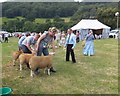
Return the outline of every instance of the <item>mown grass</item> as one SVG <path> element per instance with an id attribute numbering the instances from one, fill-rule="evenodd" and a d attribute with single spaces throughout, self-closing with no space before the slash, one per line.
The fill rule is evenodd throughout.
<path id="1" fill-rule="evenodd" d="M 36 18 L 34 22 L 36 23 L 40 23 L 43 24 L 41 23 L 46 23 L 46 18 Z M 64 22 L 70 22 L 70 17 L 64 17 L 60 19 L 64 19 Z M 53 22 L 54 21 L 53 18 L 50 18 L 50 22 Z"/>
<path id="2" fill-rule="evenodd" d="M 3 21 L 3 23 L 6 22 L 7 22 L 11 20 L 16 20 L 18 18 L 21 20 L 26 18 L 20 17 L 10 18 L 4 17 L 0 17 L 1 22 L 2 21 L 0 24 L 0 26 Z M 41 23 L 39 24 L 46 23 L 46 19 L 48 18 L 37 18 L 33 21 L 36 23 Z M 61 17 L 62 20 L 63 18 L 65 22 L 70 22 L 70 17 Z M 49 18 L 51 22 L 53 22 L 53 18 Z"/>
<path id="3" fill-rule="evenodd" d="M 3 43 L 2 46 L 2 75 L 3 86 L 6 86 L 12 88 L 13 90 L 12 94 L 118 94 L 118 41 L 114 39 L 95 40 L 95 56 L 87 57 L 89 56 L 83 56 L 82 51 L 81 42 L 78 43 L 75 50 L 76 57 L 77 63 L 75 64 L 70 63 L 72 62 L 65 62 L 65 49 L 61 48 L 56 49 L 56 55 L 54 56 L 53 63 L 54 68 L 57 70 L 57 73 L 51 73 L 51 77 L 46 74 L 45 75 L 41 69 L 39 75 L 32 78 L 30 76 L 30 70 L 25 66 L 24 65 L 24 69 L 21 73 L 19 70 L 19 62 L 17 62 L 16 66 L 12 66 L 12 58 L 11 53 L 16 50 L 17 50 L 17 46 L 18 38 L 11 38 L 10 37 L 8 45 L 7 43 Z"/>

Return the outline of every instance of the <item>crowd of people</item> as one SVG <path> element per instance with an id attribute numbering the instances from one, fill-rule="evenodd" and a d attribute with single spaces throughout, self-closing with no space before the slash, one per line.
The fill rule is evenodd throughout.
<path id="1" fill-rule="evenodd" d="M 53 52 L 54 55 L 55 53 L 55 49 L 59 47 L 65 47 L 66 49 L 66 62 L 70 61 L 70 54 L 72 58 L 72 63 L 76 63 L 75 55 L 74 50 L 77 42 L 78 44 L 79 40 L 79 36 L 81 35 L 80 32 L 76 32 L 71 29 L 68 29 L 66 34 L 64 31 L 60 32 L 59 32 L 57 28 L 53 27 L 51 28 L 49 28 L 47 32 L 46 30 L 42 35 L 41 31 L 39 34 L 35 33 L 25 33 L 23 36 L 23 34 L 19 36 L 18 47 L 18 49 L 23 51 L 24 53 L 35 54 L 38 56 L 42 56 L 42 54 L 45 56 L 49 55 L 49 50 L 47 49 L 52 48 Z M 83 48 L 83 54 L 87 56 L 91 56 L 94 55 L 94 41 L 93 43 L 94 38 L 92 30 L 89 30 L 88 34 L 86 34 L 85 39 L 85 44 Z M 0 42 L 1 44 L 3 40 L 8 43 L 8 36 L 9 38 L 8 34 L 1 34 L 0 37 Z M 52 67 L 51 66 L 50 71 L 55 72 L 57 71 Z M 36 70 L 35 72 L 37 75 L 38 71 L 38 70 Z"/>
<path id="2" fill-rule="evenodd" d="M 70 61 L 70 54 L 72 58 L 72 63 L 76 63 L 75 55 L 74 50 L 74 49 L 76 45 L 79 41 L 79 37 L 80 33 L 78 32 L 77 31 L 76 35 L 72 29 L 68 29 L 66 35 L 64 31 L 62 32 L 58 32 L 58 30 L 54 27 L 51 28 L 49 28 L 47 32 L 46 30 L 42 35 L 41 33 L 37 34 L 38 33 L 34 34 L 26 33 L 25 35 L 20 37 L 18 44 L 19 50 L 22 50 L 24 53 L 35 54 L 38 56 L 42 56 L 42 54 L 45 56 L 49 55 L 49 51 L 48 49 L 50 45 L 52 49 L 54 54 L 55 54 L 55 49 L 59 47 L 65 47 L 66 49 L 66 62 Z M 94 55 L 94 42 L 93 44 L 94 37 L 91 29 L 88 34 L 87 34 L 85 38 L 86 42 L 84 47 L 83 49 L 83 53 L 84 55 L 88 55 L 89 56 Z M 51 66 L 50 71 L 55 72 L 57 71 L 52 67 Z M 38 70 L 36 70 L 35 73 L 38 73 Z"/>

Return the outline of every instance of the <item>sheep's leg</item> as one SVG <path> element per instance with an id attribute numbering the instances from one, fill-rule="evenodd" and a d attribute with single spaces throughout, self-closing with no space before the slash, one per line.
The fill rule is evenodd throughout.
<path id="1" fill-rule="evenodd" d="M 15 66 L 15 61 L 17 60 L 13 60 L 13 66 Z"/>
<path id="2" fill-rule="evenodd" d="M 46 68 L 42 69 L 44 70 L 44 74 L 45 74 Z"/>
<path id="3" fill-rule="evenodd" d="M 35 72 L 31 70 L 31 74 L 30 72 L 31 75 L 29 76 L 33 77 L 34 73 Z"/>
<path id="4" fill-rule="evenodd" d="M 50 77 L 50 69 L 48 69 L 48 74 Z"/>
<path id="5" fill-rule="evenodd" d="M 20 71 L 22 71 L 22 65 L 20 63 Z"/>

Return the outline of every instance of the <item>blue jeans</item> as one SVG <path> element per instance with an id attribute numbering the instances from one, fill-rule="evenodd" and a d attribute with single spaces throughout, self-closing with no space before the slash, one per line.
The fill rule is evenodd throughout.
<path id="1" fill-rule="evenodd" d="M 43 52 L 44 57 L 45 56 L 49 55 L 48 48 L 39 47 L 38 49 L 37 56 L 41 56 Z"/>

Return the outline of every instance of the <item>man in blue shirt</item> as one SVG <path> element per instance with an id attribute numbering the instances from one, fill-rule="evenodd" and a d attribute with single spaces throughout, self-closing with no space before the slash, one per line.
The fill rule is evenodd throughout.
<path id="1" fill-rule="evenodd" d="M 31 35 L 28 33 L 26 33 L 24 37 L 23 35 L 19 40 L 18 45 L 19 51 L 22 50 L 22 43 L 25 39 L 27 37 Z"/>
<path id="2" fill-rule="evenodd" d="M 66 49 L 66 61 L 69 61 L 70 54 L 71 52 L 72 62 L 75 63 L 76 63 L 74 52 L 74 49 L 76 45 L 76 37 L 73 33 L 72 29 L 68 29 L 67 31 L 68 35 L 67 36 L 65 45 Z"/>

